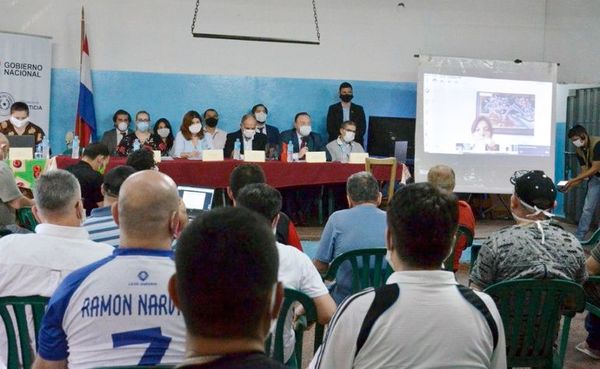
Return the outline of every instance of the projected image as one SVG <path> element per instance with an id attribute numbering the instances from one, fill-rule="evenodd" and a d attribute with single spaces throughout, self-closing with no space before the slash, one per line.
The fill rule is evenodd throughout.
<path id="1" fill-rule="evenodd" d="M 531 94 L 516 94 L 489 92 L 477 92 L 477 116 L 489 119 L 496 133 L 501 134 L 527 135 L 531 136 L 534 134 L 535 114 L 535 95 Z"/>

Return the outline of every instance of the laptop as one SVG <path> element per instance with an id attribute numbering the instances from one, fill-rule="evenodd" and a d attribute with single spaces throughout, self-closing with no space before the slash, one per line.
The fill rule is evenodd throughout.
<path id="1" fill-rule="evenodd" d="M 395 155 L 394 155 L 398 163 L 406 163 L 407 159 L 408 143 L 408 141 L 395 141 L 395 145 L 394 150 Z"/>
<path id="2" fill-rule="evenodd" d="M 16 135 L 12 136 L 5 136 L 8 138 L 9 144 L 11 148 L 31 148 L 33 151 L 35 148 L 35 139 L 34 135 Z"/>
<path id="3" fill-rule="evenodd" d="M 193 219 L 203 212 L 211 210 L 215 189 L 189 186 L 178 186 L 178 192 L 186 207 L 189 219 Z"/>

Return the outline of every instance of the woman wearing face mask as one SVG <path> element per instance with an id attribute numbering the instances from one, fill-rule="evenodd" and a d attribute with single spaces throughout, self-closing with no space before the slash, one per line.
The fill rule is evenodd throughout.
<path id="1" fill-rule="evenodd" d="M 201 158 L 201 151 L 209 148 L 208 142 L 202 129 L 202 121 L 198 112 L 194 111 L 188 111 L 183 118 L 181 127 L 175 138 L 174 151 L 174 157 L 198 159 Z"/>
<path id="2" fill-rule="evenodd" d="M 173 156 L 174 138 L 171 125 L 169 121 L 165 118 L 161 118 L 156 121 L 153 129 L 156 134 L 160 137 L 162 141 L 166 146 L 166 156 Z"/>
<path id="3" fill-rule="evenodd" d="M 161 151 L 161 155 L 166 155 L 167 151 L 167 147 L 166 145 L 157 134 L 152 133 L 150 130 L 150 116 L 148 112 L 144 111 L 139 111 L 135 117 L 136 131 L 125 136 L 121 141 L 117 149 L 118 156 L 128 156 L 131 152 L 135 150 L 137 145 L 136 141 L 139 145 L 139 149 L 144 148 L 148 150 L 154 151 L 156 150 Z"/>
<path id="4" fill-rule="evenodd" d="M 354 141 L 356 136 L 357 127 L 353 121 L 349 120 L 342 123 L 341 127 L 339 130 L 339 135 L 337 139 L 328 143 L 326 146 L 327 151 L 331 157 L 331 161 L 336 161 L 346 163 L 349 161 L 350 153 L 365 153 L 364 149 L 360 143 Z"/>

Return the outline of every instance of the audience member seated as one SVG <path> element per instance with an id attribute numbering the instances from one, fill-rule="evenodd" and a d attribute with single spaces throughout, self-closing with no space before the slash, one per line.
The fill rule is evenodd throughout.
<path id="1" fill-rule="evenodd" d="M 328 324 L 335 310 L 336 306 L 321 278 L 319 273 L 306 254 L 290 246 L 276 242 L 279 258 L 278 280 L 286 287 L 300 291 L 313 299 L 317 312 L 318 322 L 324 325 Z M 237 205 L 253 210 L 264 216 L 275 231 L 278 220 L 282 202 L 281 194 L 275 189 L 266 184 L 249 184 L 241 189 L 237 197 Z M 293 367 L 300 367 L 302 363 L 296 363 L 292 355 L 294 351 L 295 338 L 292 323 L 293 312 L 289 311 L 286 321 L 286 327 L 284 333 L 284 362 L 288 363 L 291 358 Z"/>
<path id="2" fill-rule="evenodd" d="M 10 117 L 8 120 L 0 122 L 0 133 L 1 133 L 7 136 L 17 136 L 30 135 L 34 136 L 35 144 L 37 145 L 41 143 L 45 135 L 44 131 L 38 126 L 29 120 L 29 106 L 23 102 L 16 102 L 11 105 L 10 112 Z"/>
<path id="3" fill-rule="evenodd" d="M 272 125 L 267 124 L 268 110 L 266 106 L 262 104 L 257 104 L 252 107 L 251 111 L 257 122 L 257 132 L 263 134 L 267 135 L 267 143 L 272 146 L 280 144 L 280 132 L 278 128 Z"/>
<path id="4" fill-rule="evenodd" d="M 165 144 L 157 134 L 150 131 L 150 121 L 151 121 L 149 113 L 145 111 L 139 111 L 136 115 L 136 128 L 135 132 L 129 134 L 124 137 L 119 144 L 117 149 L 118 155 L 123 157 L 127 156 L 132 152 L 140 148 L 145 148 L 152 151 L 160 151 L 163 156 L 167 154 L 167 148 Z"/>
<path id="5" fill-rule="evenodd" d="M 457 227 L 458 209 L 456 196 L 426 183 L 418 183 L 401 188 L 392 198 L 387 215 L 386 245 L 390 264 L 395 272 L 388 279 L 386 285 L 376 289 L 367 289 L 347 298 L 337 310 L 329 327 L 324 341 L 311 363 L 311 368 L 361 369 L 374 368 L 506 368 L 506 351 L 503 325 L 498 311 L 491 297 L 481 292 L 475 292 L 459 284 L 452 272 L 440 270 L 440 266 L 450 252 Z"/>
<path id="6" fill-rule="evenodd" d="M 109 151 L 105 144 L 101 143 L 94 143 L 88 145 L 84 150 L 81 160 L 76 164 L 70 166 L 65 169 L 74 175 L 77 179 L 81 187 L 82 199 L 84 207 L 86 211 L 86 215 L 89 215 L 93 209 L 102 205 L 103 198 L 101 190 L 103 179 L 103 173 L 109 159 Z"/>
<path id="7" fill-rule="evenodd" d="M 585 322 L 585 328 L 588 333 L 587 339 L 576 346 L 576 349 L 594 359 L 600 360 L 600 317 L 588 312 Z M 586 268 L 589 275 L 594 276 L 600 275 L 600 245 L 596 245 L 592 251 L 586 262 Z M 600 306 L 600 286 L 596 284 L 586 283 L 584 286 L 588 301 L 596 306 Z"/>
<path id="8" fill-rule="evenodd" d="M 327 129 L 329 136 L 328 142 L 334 141 L 343 122 L 350 120 L 356 123 L 357 131 L 355 141 L 361 145 L 363 145 L 364 135 L 366 132 L 366 120 L 364 110 L 362 106 L 350 102 L 353 98 L 353 89 L 351 84 L 347 82 L 342 82 L 339 87 L 339 94 L 340 102 L 329 106 L 327 117 Z"/>
<path id="9" fill-rule="evenodd" d="M 349 161 L 350 153 L 365 153 L 364 149 L 360 143 L 354 141 L 357 129 L 356 124 L 352 121 L 345 121 L 341 126 L 339 130 L 340 133 L 337 139 L 328 143 L 326 148 L 332 161 L 341 162 L 345 163 Z"/>
<path id="10" fill-rule="evenodd" d="M 76 269 L 110 255 L 113 249 L 111 246 L 90 241 L 88 233 L 81 225 L 85 216 L 79 184 L 73 175 L 63 170 L 53 170 L 39 177 L 37 181 L 35 191 L 36 203 L 33 208 L 33 213 L 40 224 L 36 226 L 34 234 L 13 234 L 0 238 L 0 297 L 38 295 L 50 297 L 61 282 L 69 273 Z M 4 331 L 4 325 L 0 324 L 0 364 L 6 364 L 6 335 Z"/>
<path id="11" fill-rule="evenodd" d="M 385 247 L 386 213 L 378 208 L 381 201 L 381 195 L 377 181 L 369 172 L 358 172 L 348 178 L 346 187 L 347 199 L 350 208 L 334 212 L 329 218 L 322 233 L 318 249 L 313 260 L 316 267 L 322 274 L 326 273 L 331 262 L 338 256 L 346 252 L 358 249 Z M 350 264 L 346 263 L 340 267 L 332 293 L 334 300 L 339 304 L 352 293 L 352 272 Z"/>
<path id="12" fill-rule="evenodd" d="M 9 166 L 5 161 L 7 159 L 10 146 L 7 138 L 4 134 L 0 133 L 0 230 L 6 229 L 14 233 L 30 233 L 26 229 L 19 227 L 15 224 L 16 220 L 15 211 L 24 207 L 30 207 L 34 205 L 34 201 L 22 195 L 14 178 L 14 174 Z"/>
<path id="13" fill-rule="evenodd" d="M 214 109 L 207 109 L 203 115 L 205 124 L 204 129 L 204 134 L 208 141 L 208 145 L 209 149 L 220 150 L 224 149 L 226 140 L 227 133 L 221 129 L 217 128 L 219 117 L 218 112 Z"/>
<path id="14" fill-rule="evenodd" d="M 429 183 L 449 192 L 453 192 L 455 187 L 455 173 L 452 168 L 445 165 L 438 165 L 431 168 L 430 169 L 427 176 Z M 474 236 L 475 228 L 475 219 L 471 207 L 467 202 L 460 200 L 458 201 L 459 215 L 458 222 L 459 226 L 463 226 L 470 230 Z M 460 265 L 460 258 L 467 244 L 467 240 L 465 237 L 461 237 L 455 242 L 453 253 L 453 268 L 455 273 L 457 271 Z"/>
<path id="15" fill-rule="evenodd" d="M 114 113 L 113 118 L 114 128 L 104 132 L 102 137 L 101 142 L 105 144 L 108 148 L 111 156 L 117 156 L 117 148 L 122 139 L 127 135 L 134 133 L 129 127 L 131 121 L 131 117 L 129 113 L 125 110 L 119 109 Z"/>
<path id="16" fill-rule="evenodd" d="M 199 216 L 185 228 L 178 242 L 176 256 L 176 275 L 170 279 L 169 292 L 175 304 L 182 312 L 187 328 L 186 344 L 187 350 L 185 359 L 177 368 L 228 369 L 240 368 L 283 369 L 284 365 L 268 358 L 264 352 L 265 340 L 270 330 L 271 322 L 277 318 L 283 298 L 283 289 L 277 278 L 279 267 L 277 250 L 271 228 L 261 215 L 247 209 L 226 207 L 215 209 Z"/>
<path id="17" fill-rule="evenodd" d="M 576 237 L 551 221 L 552 214 L 550 212 L 556 205 L 556 189 L 552 180 L 541 171 L 517 171 L 511 179 L 514 189 L 510 204 L 512 214 L 517 224 L 493 233 L 483 244 L 470 275 L 471 284 L 474 288 L 481 289 L 505 280 L 530 278 L 545 279 L 564 279 L 582 283 L 587 277 L 584 252 Z"/>
<path id="18" fill-rule="evenodd" d="M 180 130 L 177 134 L 175 140 L 174 156 L 182 158 L 200 158 L 202 150 L 209 149 L 209 143 L 202 129 L 202 122 L 199 113 L 195 111 L 188 111 L 183 118 Z"/>
<path id="19" fill-rule="evenodd" d="M 307 151 L 324 151 L 325 149 L 321 137 L 318 133 L 312 132 L 311 123 L 311 118 L 309 114 L 305 112 L 296 113 L 294 120 L 294 129 L 283 131 L 280 136 L 281 142 L 288 144 L 291 140 L 293 147 L 293 152 L 298 154 L 298 160 L 303 160 Z"/>
<path id="20" fill-rule="evenodd" d="M 228 134 L 227 137 L 224 150 L 224 156 L 227 158 L 232 158 L 233 156 L 234 145 L 237 139 L 240 143 L 240 154 L 243 155 L 246 149 L 247 150 L 265 151 L 267 142 L 267 136 L 256 132 L 257 122 L 252 114 L 246 114 L 241 117 L 240 130 Z"/>
<path id="21" fill-rule="evenodd" d="M 143 364 L 150 365 L 180 362 L 185 356 L 185 325 L 182 317 L 167 294 L 168 281 L 175 272 L 171 243 L 180 226 L 178 213 L 179 199 L 175 182 L 166 175 L 153 171 L 142 171 L 132 175 L 123 182 L 113 217 L 121 229 L 120 247 L 114 250 L 112 255 L 71 273 L 57 289 L 50 300 L 40 329 L 38 354 L 32 368 L 39 369 L 71 368 L 76 369 Z"/>
<path id="22" fill-rule="evenodd" d="M 126 161 L 126 165 L 133 167 L 136 171 L 149 170 L 158 170 L 154 157 L 153 152 L 144 148 L 136 151 L 131 152 Z"/>
<path id="23" fill-rule="evenodd" d="M 174 137 L 172 132 L 172 128 L 170 122 L 165 118 L 159 118 L 156 122 L 152 130 L 162 139 L 162 143 L 166 145 L 166 153 L 162 156 L 173 156 L 174 144 Z M 161 155 L 163 154 L 161 151 Z"/>
<path id="24" fill-rule="evenodd" d="M 235 206 L 237 196 L 240 190 L 247 185 L 258 183 L 266 183 L 266 179 L 264 171 L 260 166 L 253 164 L 243 164 L 234 168 L 230 175 L 229 186 L 227 189 L 227 194 Z M 300 238 L 294 225 L 286 214 L 280 211 L 279 216 L 279 220 L 277 224 L 276 235 L 277 241 L 283 244 L 294 246 L 301 251 L 303 251 Z"/>
<path id="25" fill-rule="evenodd" d="M 90 216 L 86 219 L 83 225 L 88 232 L 91 240 L 108 244 L 114 247 L 118 247 L 120 233 L 118 225 L 114 221 L 111 210 L 112 205 L 116 203 L 118 198 L 121 185 L 129 176 L 137 171 L 132 167 L 126 165 L 113 168 L 104 177 L 101 189 L 104 200 L 102 207 L 93 209 Z"/>

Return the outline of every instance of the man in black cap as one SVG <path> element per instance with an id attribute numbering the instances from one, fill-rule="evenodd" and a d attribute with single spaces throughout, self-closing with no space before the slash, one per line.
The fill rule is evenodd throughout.
<path id="1" fill-rule="evenodd" d="M 511 212 L 517 224 L 493 233 L 483 244 L 470 276 L 471 287 L 482 289 L 504 280 L 530 278 L 554 278 L 572 280 L 581 284 L 587 277 L 584 252 L 579 242 L 574 235 L 564 230 L 557 224 L 551 222 L 552 210 L 556 204 L 556 189 L 552 180 L 541 171 L 516 171 L 510 181 L 515 187 L 511 200 Z"/>

